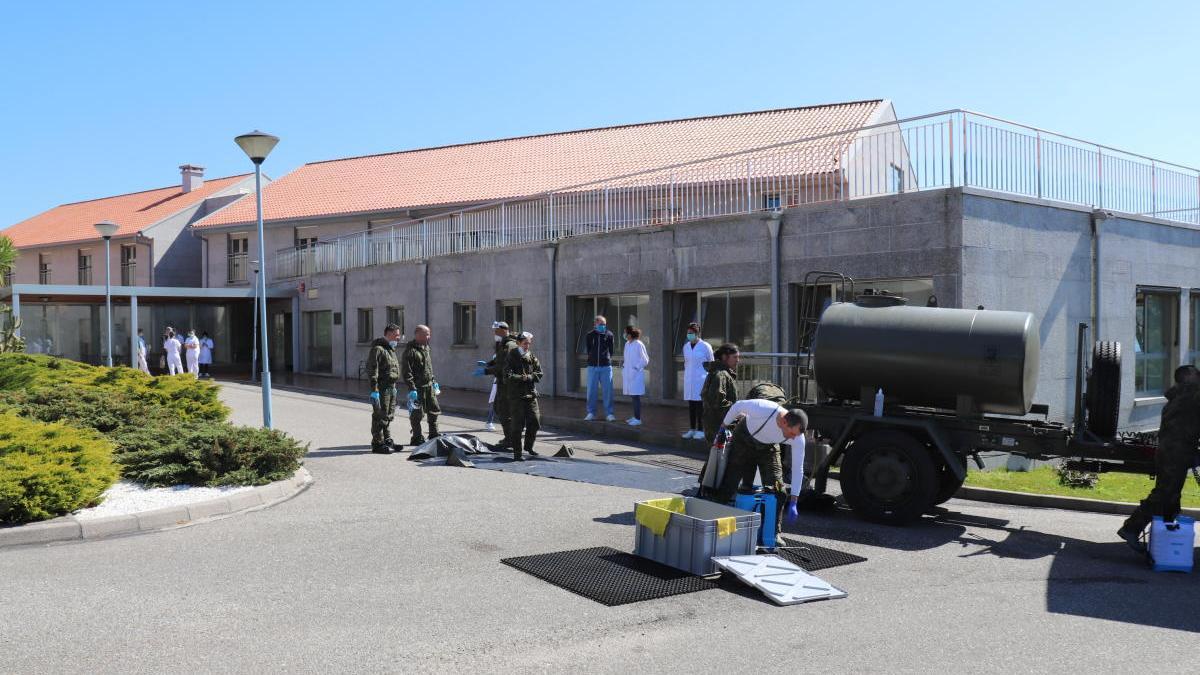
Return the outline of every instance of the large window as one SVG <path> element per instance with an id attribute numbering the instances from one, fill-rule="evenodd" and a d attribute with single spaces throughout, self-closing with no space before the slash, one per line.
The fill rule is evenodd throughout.
<path id="1" fill-rule="evenodd" d="M 1137 289 L 1136 296 L 1135 377 L 1137 396 L 1149 396 L 1160 395 L 1170 387 L 1175 366 L 1175 355 L 1178 342 L 1178 317 L 1179 293 L 1165 290 Z"/>
<path id="2" fill-rule="evenodd" d="M 120 248 L 121 285 L 126 286 L 132 286 L 136 284 L 136 245 L 127 245 Z"/>
<path id="3" fill-rule="evenodd" d="M 80 249 L 77 254 L 78 266 L 78 285 L 92 285 L 92 252 L 88 249 Z"/>
<path id="4" fill-rule="evenodd" d="M 386 308 L 386 315 L 387 323 L 396 325 L 400 327 L 401 336 L 406 336 L 405 315 L 405 310 L 403 306 L 390 306 Z"/>
<path id="5" fill-rule="evenodd" d="M 369 308 L 359 308 L 357 311 L 357 343 L 369 343 L 374 340 L 373 309 Z"/>
<path id="6" fill-rule="evenodd" d="M 1189 363 L 1196 365 L 1200 364 L 1200 291 L 1193 291 L 1190 296 L 1190 302 L 1189 323 L 1190 327 L 1189 336 Z"/>
<path id="7" fill-rule="evenodd" d="M 519 299 L 511 299 L 497 301 L 497 314 L 498 320 L 503 321 L 508 324 L 511 332 L 515 334 L 522 331 L 522 301 Z"/>
<path id="8" fill-rule="evenodd" d="M 675 364 L 674 395 L 682 393 L 683 362 L 681 352 L 689 323 L 695 322 L 701 325 L 701 338 L 715 348 L 726 342 L 734 342 L 744 352 L 767 352 L 771 350 L 770 291 L 764 288 L 695 291 L 673 293 L 670 319 L 671 341 L 667 346 Z"/>
<path id="9" fill-rule="evenodd" d="M 454 345 L 465 346 L 476 346 L 476 303 L 454 303 L 453 311 L 454 321 Z"/>
<path id="10" fill-rule="evenodd" d="M 642 340 L 651 351 L 651 358 L 654 359 L 653 345 L 648 335 L 650 327 L 648 322 L 649 294 L 625 294 L 623 295 L 584 296 L 571 298 L 571 328 L 576 356 L 576 368 L 571 369 L 572 379 L 571 386 L 580 391 L 586 390 L 586 371 L 587 359 L 585 337 L 592 330 L 595 316 L 604 315 L 609 329 L 614 335 L 613 365 L 620 365 L 623 359 L 624 326 L 635 326 L 643 331 Z M 614 387 L 617 392 L 622 385 L 620 368 L 614 368 Z"/>
<path id="11" fill-rule="evenodd" d="M 232 283 L 242 283 L 247 281 L 248 263 L 248 236 L 241 233 L 227 235 L 227 282 Z"/>
<path id="12" fill-rule="evenodd" d="M 51 284 L 51 262 L 49 256 L 43 254 L 39 254 L 39 284 Z"/>

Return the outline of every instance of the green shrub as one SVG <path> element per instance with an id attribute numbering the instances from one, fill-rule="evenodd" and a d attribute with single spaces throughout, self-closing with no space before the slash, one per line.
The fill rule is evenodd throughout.
<path id="1" fill-rule="evenodd" d="M 103 492 L 118 479 L 118 469 L 113 460 L 113 444 L 95 431 L 58 424 L 48 424 L 20 418 L 12 413 L 0 413 L 0 523 L 19 523 L 52 518 L 98 503 Z"/>
<path id="2" fill-rule="evenodd" d="M 15 391 L 50 388 L 72 392 L 96 390 L 109 394 L 123 394 L 135 402 L 166 407 L 186 419 L 209 420 L 226 420 L 230 411 L 218 398 L 219 388 L 211 382 L 198 380 L 190 375 L 152 377 L 132 368 L 122 367 L 109 368 L 93 366 L 51 356 L 14 353 L 0 353 L 0 391 Z"/>
<path id="3" fill-rule="evenodd" d="M 185 484 L 212 486 L 237 485 L 260 485 L 290 477 L 297 469 L 308 448 L 281 431 L 252 428 L 214 422 L 195 422 L 186 424 L 127 429 L 116 437 L 120 450 L 117 456 L 122 465 L 125 477 L 150 486 Z"/>
<path id="4" fill-rule="evenodd" d="M 26 391 L 0 392 L 0 407 L 42 422 L 62 422 L 104 433 L 115 445 L 115 459 L 121 466 L 124 477 L 148 486 L 195 485 L 259 485 L 288 477 L 296 470 L 307 448 L 283 433 L 235 426 L 221 421 L 186 419 L 170 407 L 137 400 L 125 393 L 92 388 L 68 389 L 41 387 Z"/>

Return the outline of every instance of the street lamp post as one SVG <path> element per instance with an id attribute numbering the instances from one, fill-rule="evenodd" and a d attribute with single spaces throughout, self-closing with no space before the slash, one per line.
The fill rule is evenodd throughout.
<path id="1" fill-rule="evenodd" d="M 258 345 L 259 341 L 258 332 L 258 314 L 259 310 L 258 279 L 259 272 L 258 261 L 251 261 L 251 267 L 254 274 L 254 313 L 252 337 L 252 381 L 258 380 Z"/>
<path id="2" fill-rule="evenodd" d="M 259 249 L 260 273 L 257 278 L 260 299 L 258 316 L 260 325 L 261 352 L 261 381 L 263 404 L 263 426 L 269 430 L 272 426 L 271 389 L 267 337 L 266 285 L 265 264 L 265 244 L 262 202 L 261 175 L 261 164 L 279 141 L 277 137 L 256 130 L 250 133 L 238 136 L 234 139 L 255 165 L 257 232 Z"/>
<path id="3" fill-rule="evenodd" d="M 110 273 L 111 262 L 110 258 L 111 238 L 119 228 L 118 224 L 108 221 L 102 221 L 93 226 L 102 237 L 105 245 L 105 289 L 107 334 L 106 357 L 106 366 L 113 367 L 113 326 L 111 296 Z"/>

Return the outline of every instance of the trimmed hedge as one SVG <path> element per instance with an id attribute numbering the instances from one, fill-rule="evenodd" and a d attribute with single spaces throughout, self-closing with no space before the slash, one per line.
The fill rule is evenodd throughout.
<path id="1" fill-rule="evenodd" d="M 0 414 L 0 523 L 20 523 L 57 517 L 99 503 L 102 493 L 117 480 L 119 471 L 113 460 L 113 444 L 99 433 L 62 424 L 45 424 L 21 418 L 8 412 Z"/>
<path id="2" fill-rule="evenodd" d="M 152 377 L 132 368 L 122 367 L 111 368 L 92 366 L 77 362 L 45 355 L 14 353 L 2 353 L 0 357 L 0 390 L 12 391 L 51 388 L 74 392 L 89 390 L 123 394 L 132 400 L 146 405 L 166 407 L 184 419 L 223 421 L 227 419 L 230 410 L 218 399 L 219 388 L 210 382 L 198 380 L 190 375 Z"/>
<path id="3" fill-rule="evenodd" d="M 152 487 L 186 484 L 209 486 L 238 485 L 260 485 L 289 477 L 298 468 L 307 448 L 283 432 L 236 426 L 220 420 L 187 419 L 168 406 L 148 404 L 120 391 L 93 388 L 67 389 L 43 387 L 21 392 L 4 392 L 0 397 L 0 408 L 7 408 L 25 417 L 48 423 L 62 422 L 104 433 L 116 446 L 115 456 L 125 478 Z"/>

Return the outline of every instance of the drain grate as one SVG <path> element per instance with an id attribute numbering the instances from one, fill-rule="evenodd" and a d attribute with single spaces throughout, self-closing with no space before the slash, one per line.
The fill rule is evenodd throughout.
<path id="1" fill-rule="evenodd" d="M 845 565 L 866 561 L 867 558 L 856 555 L 803 542 L 786 541 L 786 546 L 781 545 L 775 550 L 776 554 L 810 572 Z"/>
<path id="2" fill-rule="evenodd" d="M 717 583 L 610 547 L 596 547 L 584 549 L 502 559 L 501 562 L 559 587 L 608 606 L 621 605 L 717 588 Z"/>

